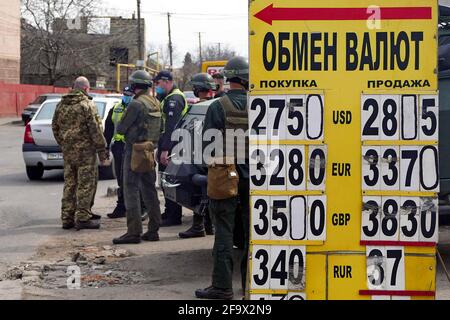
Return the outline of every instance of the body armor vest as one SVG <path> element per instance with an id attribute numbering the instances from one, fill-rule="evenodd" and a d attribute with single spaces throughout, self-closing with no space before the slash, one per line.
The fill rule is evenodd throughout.
<path id="1" fill-rule="evenodd" d="M 249 153 L 248 116 L 248 112 L 247 105 L 244 110 L 240 110 L 235 107 L 228 96 L 226 95 L 219 99 L 224 111 L 225 117 L 225 127 L 224 140 L 225 154 L 228 158 L 232 156 L 230 152 L 234 151 L 233 157 L 237 160 L 237 163 L 244 163 L 249 157 L 248 153 Z"/>
<path id="2" fill-rule="evenodd" d="M 139 137 L 139 141 L 151 141 L 155 144 L 157 144 L 160 135 L 161 117 L 161 112 L 159 106 L 159 102 L 154 97 L 147 95 L 142 95 L 135 99 L 146 105 L 143 114 L 143 119 L 141 119 L 142 125 L 142 132 Z"/>

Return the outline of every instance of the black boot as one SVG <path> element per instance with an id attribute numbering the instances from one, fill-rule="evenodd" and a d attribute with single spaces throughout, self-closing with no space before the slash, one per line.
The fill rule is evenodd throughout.
<path id="1" fill-rule="evenodd" d="M 142 235 L 141 238 L 142 240 L 147 241 L 158 241 L 160 240 L 158 232 L 152 232 L 148 231 Z"/>
<path id="2" fill-rule="evenodd" d="M 123 207 L 118 205 L 111 214 L 107 214 L 108 218 L 110 218 L 112 219 L 126 217 L 126 209 Z"/>
<path id="3" fill-rule="evenodd" d="M 205 237 L 205 230 L 203 224 L 203 216 L 196 214 L 194 214 L 193 219 L 193 223 L 191 227 L 187 230 L 179 233 L 179 237 L 182 238 L 190 238 L 201 237 Z"/>
<path id="4" fill-rule="evenodd" d="M 98 220 L 88 220 L 86 221 L 79 221 L 75 222 L 75 226 L 76 230 L 87 229 L 99 229 L 100 227 L 100 222 L 99 224 Z"/>
<path id="5" fill-rule="evenodd" d="M 137 244 L 141 242 L 141 237 L 137 235 L 131 235 L 127 233 L 117 238 L 113 239 L 113 244 Z"/>
<path id="6" fill-rule="evenodd" d="M 233 297 L 233 290 L 231 289 L 227 289 L 217 288 L 213 286 L 203 289 L 198 289 L 194 292 L 197 298 L 208 299 L 210 299 L 231 300 Z"/>
<path id="7" fill-rule="evenodd" d="M 101 218 L 101 216 L 93 213 L 91 213 L 90 221 L 91 220 L 100 220 Z"/>

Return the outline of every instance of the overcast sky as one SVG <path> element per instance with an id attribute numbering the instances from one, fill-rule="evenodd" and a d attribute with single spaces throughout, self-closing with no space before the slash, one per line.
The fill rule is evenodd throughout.
<path id="1" fill-rule="evenodd" d="M 239 54 L 248 56 L 248 0 L 159 0 L 141 0 L 142 16 L 146 21 L 146 38 L 147 48 L 150 44 L 156 48 L 168 45 L 168 29 L 167 12 L 171 12 L 171 26 L 172 40 L 177 56 L 174 62 L 176 68 L 181 66 L 185 53 L 190 52 L 197 57 L 199 44 L 198 32 L 202 32 L 202 45 L 216 44 L 220 42 L 222 46 L 228 46 Z M 107 11 L 106 13 L 112 15 L 120 15 L 124 17 L 130 17 L 137 7 L 137 0 L 102 0 Z"/>

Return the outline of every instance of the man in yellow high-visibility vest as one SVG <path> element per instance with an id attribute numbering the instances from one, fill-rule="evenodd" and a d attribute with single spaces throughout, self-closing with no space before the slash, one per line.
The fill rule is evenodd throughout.
<path id="1" fill-rule="evenodd" d="M 158 73 L 154 80 L 156 87 L 156 91 L 158 98 L 161 102 L 161 112 L 162 120 L 161 133 L 158 146 L 159 171 L 163 173 L 170 160 L 170 153 L 174 143 L 171 139 L 171 137 L 176 125 L 181 118 L 188 110 L 188 103 L 183 93 L 174 83 L 172 74 L 168 71 L 163 70 Z M 178 204 L 165 197 L 165 209 L 163 214 L 161 227 L 177 225 L 181 225 L 182 207 Z"/>
<path id="2" fill-rule="evenodd" d="M 119 188 L 117 192 L 118 199 L 116 207 L 113 212 L 106 215 L 110 218 L 120 218 L 126 216 L 126 211 L 123 193 L 123 184 L 122 165 L 125 142 L 125 137 L 117 133 L 117 127 L 123 116 L 129 103 L 130 103 L 133 98 L 134 93 L 132 92 L 130 87 L 124 87 L 122 101 L 118 103 L 110 110 L 105 123 L 105 129 L 104 134 L 107 144 L 108 149 L 112 151 L 114 159 L 116 177 Z"/>

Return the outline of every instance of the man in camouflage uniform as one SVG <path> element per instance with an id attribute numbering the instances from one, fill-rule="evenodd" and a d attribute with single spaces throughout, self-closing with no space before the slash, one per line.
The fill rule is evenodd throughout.
<path id="1" fill-rule="evenodd" d="M 73 90 L 62 98 L 61 102 L 57 105 L 52 122 L 52 128 L 56 141 L 61 147 L 64 160 L 64 192 L 62 200 L 62 221 L 64 229 L 70 229 L 74 227 L 78 230 L 83 229 L 97 229 L 101 226 L 97 221 L 92 219 L 93 215 L 91 211 L 96 191 L 98 170 L 97 165 L 97 154 L 103 165 L 108 161 L 109 155 L 107 151 L 100 118 L 97 113 L 96 107 L 88 93 L 90 86 L 89 81 L 83 77 L 78 77 L 74 83 Z"/>
<path id="2" fill-rule="evenodd" d="M 149 89 L 152 85 L 152 80 L 150 75 L 146 71 L 138 70 L 133 73 L 130 77 L 130 81 L 131 91 L 135 94 L 117 128 L 117 133 L 125 136 L 125 152 L 123 162 L 123 175 L 124 195 L 128 228 L 127 233 L 118 238 L 113 239 L 113 244 L 129 244 L 140 243 L 141 239 L 147 241 L 159 241 L 159 236 L 158 232 L 161 221 L 161 216 L 160 205 L 155 185 L 156 179 L 156 173 L 155 169 L 143 173 L 132 171 L 131 167 L 131 163 L 133 144 L 138 143 L 151 141 L 156 147 L 159 137 L 161 118 L 158 100 L 149 94 Z M 141 236 L 143 230 L 141 218 L 141 214 L 142 210 L 141 205 L 140 196 L 141 194 L 145 205 L 149 212 L 148 231 Z"/>

